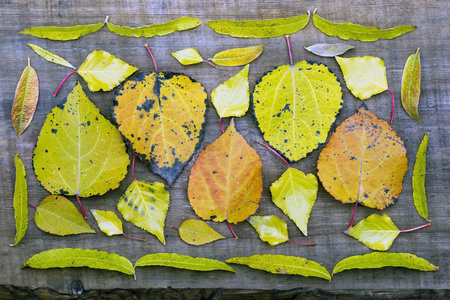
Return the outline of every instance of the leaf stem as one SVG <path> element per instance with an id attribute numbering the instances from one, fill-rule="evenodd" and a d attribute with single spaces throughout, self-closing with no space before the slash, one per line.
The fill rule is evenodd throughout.
<path id="1" fill-rule="evenodd" d="M 179 227 L 171 226 L 170 227 L 174 229 L 179 230 Z"/>
<path id="2" fill-rule="evenodd" d="M 208 64 L 217 69 L 218 67 L 212 63 L 206 60 L 203 60 L 203 62 Z"/>
<path id="3" fill-rule="evenodd" d="M 220 127 L 223 133 L 224 133 L 224 130 L 222 126 L 222 117 L 220 117 L 219 121 Z"/>
<path id="4" fill-rule="evenodd" d="M 226 222 L 232 234 L 235 239 L 239 239 L 238 238 L 231 226 L 231 225 L 228 221 L 227 219 Z"/>
<path id="5" fill-rule="evenodd" d="M 30 203 L 28 203 L 28 205 L 35 208 L 36 210 L 38 207 Z"/>
<path id="6" fill-rule="evenodd" d="M 348 228 L 348 229 L 352 228 L 353 225 L 356 212 L 356 210 L 358 203 L 359 202 L 355 201 L 355 204 L 352 217 L 350 224 Z"/>
<path id="7" fill-rule="evenodd" d="M 148 43 L 144 45 L 148 51 L 153 61 L 155 69 L 155 72 L 158 72 L 158 70 L 155 58 L 154 57 L 151 50 L 150 49 L 148 45 Z"/>
<path id="8" fill-rule="evenodd" d="M 289 37 L 290 39 L 289 35 L 285 35 L 286 42 L 288 47 L 288 49 L 290 60 L 290 65 L 293 65 L 293 59 L 292 55 L 290 42 Z"/>
<path id="9" fill-rule="evenodd" d="M 133 181 L 137 181 L 135 179 L 135 162 L 136 154 L 133 154 L 132 170 L 132 175 Z"/>
<path id="10" fill-rule="evenodd" d="M 80 199 L 77 193 L 76 195 L 75 195 L 80 207 L 84 218 L 87 219 L 88 217 L 84 209 Z"/>
<path id="11" fill-rule="evenodd" d="M 264 146 L 274 153 L 275 154 L 287 164 L 288 168 L 290 168 L 290 166 L 288 162 L 278 153 L 276 151 L 266 144 L 262 142 L 259 143 Z"/>
<path id="12" fill-rule="evenodd" d="M 390 93 L 392 100 L 392 105 L 391 114 L 391 118 L 390 122 L 393 123 L 394 118 L 394 114 L 395 106 L 394 97 L 392 91 L 389 89 L 386 90 Z"/>
<path id="13" fill-rule="evenodd" d="M 289 242 L 291 242 L 295 244 L 301 245 L 314 246 L 318 244 L 314 243 L 302 243 L 298 242 L 288 239 Z"/>
<path id="14" fill-rule="evenodd" d="M 136 240 L 146 242 L 146 239 L 143 239 L 130 236 L 124 233 L 122 233 L 125 237 Z"/>
<path id="15" fill-rule="evenodd" d="M 401 233 L 409 232 L 417 230 L 422 228 L 431 226 L 431 223 L 428 223 L 423 225 L 410 229 L 404 230 L 400 230 Z"/>
<path id="16" fill-rule="evenodd" d="M 65 77 L 56 90 L 53 96 L 56 97 L 60 89 L 67 79 L 71 76 L 76 73 L 78 73 L 78 71 L 75 71 L 71 73 Z"/>

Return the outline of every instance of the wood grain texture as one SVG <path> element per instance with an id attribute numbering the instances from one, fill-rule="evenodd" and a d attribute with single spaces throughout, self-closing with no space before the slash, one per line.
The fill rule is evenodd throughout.
<path id="1" fill-rule="evenodd" d="M 393 0 L 340 2 L 295 0 L 249 0 L 233 1 L 181 0 L 155 1 L 133 0 L 126 1 L 52 0 L 4 0 L 0 5 L 0 34 L 2 42 L 0 60 L 0 120 L 0 186 L 2 202 L 0 209 L 0 285 L 28 286 L 33 288 L 44 287 L 66 294 L 74 280 L 80 280 L 86 289 L 190 288 L 273 289 L 285 290 L 302 287 L 327 291 L 353 289 L 357 290 L 450 289 L 450 207 L 448 199 L 450 176 L 450 105 L 449 84 L 450 72 L 448 14 L 448 1 L 421 1 Z M 63 100 L 79 80 L 88 96 L 110 121 L 113 91 L 91 93 L 81 77 L 71 76 L 54 99 L 52 95 L 59 83 L 71 70 L 39 58 L 26 43 L 36 44 L 63 57 L 77 68 L 91 51 L 102 49 L 145 71 L 153 71 L 153 64 L 143 44 L 148 43 L 156 58 L 161 71 L 182 72 L 202 83 L 208 93 L 239 71 L 241 67 L 220 67 L 216 70 L 205 64 L 183 66 L 170 56 L 171 52 L 190 47 L 198 49 L 202 57 L 212 57 L 215 53 L 228 49 L 264 45 L 263 54 L 251 64 L 249 78 L 250 90 L 264 73 L 289 62 L 284 37 L 264 39 L 240 39 L 216 34 L 204 24 L 192 30 L 149 39 L 118 36 L 104 29 L 71 42 L 50 41 L 19 34 L 21 29 L 39 26 L 68 26 L 97 23 L 109 16 L 111 23 L 133 27 L 164 22 L 183 16 L 199 17 L 203 22 L 224 19 L 242 20 L 249 19 L 256 20 L 297 16 L 318 7 L 320 15 L 335 22 L 350 22 L 383 28 L 406 24 L 417 25 L 418 29 L 395 39 L 367 43 L 352 41 L 357 46 L 344 57 L 373 55 L 385 60 L 388 83 L 396 99 L 395 121 L 392 125 L 407 147 L 408 167 L 402 192 L 397 203 L 385 211 L 401 230 L 423 224 L 413 205 L 411 179 L 416 150 L 424 133 L 430 136 L 427 158 L 426 188 L 431 226 L 420 231 L 399 235 L 389 252 L 411 252 L 441 267 L 440 271 L 427 273 L 404 269 L 357 270 L 337 274 L 330 283 L 317 278 L 273 275 L 241 266 L 234 266 L 238 274 L 223 272 L 200 273 L 159 267 L 138 269 L 136 282 L 132 277 L 112 272 L 87 269 L 62 269 L 46 270 L 18 269 L 28 258 L 41 251 L 60 247 L 75 247 L 97 249 L 125 256 L 133 262 L 145 254 L 167 252 L 225 260 L 231 257 L 258 254 L 274 254 L 297 255 L 319 262 L 329 270 L 342 258 L 371 252 L 367 247 L 343 233 L 349 223 L 353 207 L 336 201 L 320 185 L 316 203 L 311 213 L 307 239 L 283 213 L 272 203 L 269 187 L 285 170 L 285 164 L 258 143 L 263 140 L 251 111 L 235 120 L 237 129 L 262 159 L 263 189 L 258 215 L 275 214 L 287 222 L 290 238 L 296 241 L 317 242 L 316 247 L 304 247 L 288 243 L 273 247 L 260 241 L 254 229 L 245 222 L 233 227 L 240 240 L 233 240 L 225 223 L 210 225 L 227 238 L 201 247 L 186 245 L 169 225 L 179 226 L 183 220 L 196 217 L 187 198 L 187 182 L 193 159 L 184 169 L 179 177 L 169 189 L 171 201 L 165 225 L 166 247 L 155 238 L 129 223 L 124 222 L 124 231 L 131 236 L 147 237 L 147 243 L 132 241 L 121 236 L 108 237 L 99 231 L 95 237 L 88 235 L 57 237 L 42 232 L 33 223 L 34 211 L 30 208 L 30 226 L 22 242 L 16 247 L 7 246 L 14 240 L 15 228 L 12 200 L 14 185 L 14 154 L 19 152 L 25 164 L 29 189 L 29 202 L 36 205 L 48 195 L 36 179 L 32 169 L 32 155 L 41 127 L 52 108 Z M 27 64 L 29 56 L 40 80 L 40 99 L 35 116 L 29 128 L 19 138 L 15 137 L 10 115 L 15 87 L 23 69 Z M 401 78 L 405 60 L 420 47 L 423 79 L 419 109 L 422 124 L 410 118 L 400 105 Z M 344 84 L 339 67 L 334 59 L 317 57 L 302 48 L 317 43 L 339 43 L 340 39 L 324 35 L 311 24 L 291 36 L 294 61 L 311 60 L 326 64 Z M 129 173 L 119 188 L 100 197 L 92 197 L 83 201 L 85 208 L 115 210 L 118 200 L 132 180 Z M 217 114 L 208 99 L 205 134 L 200 151 L 221 135 Z M 390 117 L 390 96 L 383 92 L 364 102 L 374 114 L 386 120 Z M 340 123 L 358 109 L 361 104 L 344 86 L 344 104 L 335 124 Z M 317 174 L 316 161 L 323 146 L 292 166 L 305 172 Z M 165 182 L 140 162 L 136 164 L 136 180 Z M 361 207 L 357 211 L 356 222 L 377 211 Z M 93 229 L 97 227 L 91 214 L 87 221 Z M 225 129 L 229 123 L 227 118 L 223 122 Z"/>

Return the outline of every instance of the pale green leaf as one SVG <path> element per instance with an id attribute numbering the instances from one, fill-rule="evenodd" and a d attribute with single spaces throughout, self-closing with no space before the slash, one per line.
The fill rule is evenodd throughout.
<path id="1" fill-rule="evenodd" d="M 226 260 L 227 263 L 232 263 L 246 265 L 254 269 L 262 270 L 276 274 L 286 274 L 301 275 L 309 278 L 309 276 L 322 278 L 327 280 L 331 280 L 331 276 L 327 270 L 317 262 L 301 257 L 292 256 L 276 255 L 267 254 L 265 255 L 255 255 L 247 257 L 236 257 Z"/>
<path id="2" fill-rule="evenodd" d="M 196 49 L 192 48 L 188 48 L 173 52 L 170 54 L 182 64 L 185 65 L 190 65 L 200 63 L 204 61 Z"/>
<path id="3" fill-rule="evenodd" d="M 169 193 L 164 189 L 164 184 L 159 182 L 149 183 L 142 181 L 133 181 L 128 188 L 123 196 L 121 197 L 117 206 L 124 219 L 132 223 L 138 227 L 147 231 L 153 234 L 165 245 L 164 224 L 170 200 Z"/>
<path id="4" fill-rule="evenodd" d="M 307 236 L 307 225 L 310 214 L 316 200 L 318 185 L 318 181 L 315 175 L 311 174 L 306 175 L 302 172 L 294 168 L 290 168 L 285 171 L 281 177 L 271 185 L 270 189 L 272 194 L 272 201 L 295 223 L 305 236 Z"/>
<path id="5" fill-rule="evenodd" d="M 53 26 L 39 27 L 27 28 L 20 32 L 20 34 L 26 34 L 41 38 L 45 38 L 53 40 L 64 41 L 77 39 L 82 36 L 95 32 L 101 29 L 105 23 L 103 22 L 98 24 L 78 25 L 71 27 L 61 27 Z"/>
<path id="6" fill-rule="evenodd" d="M 195 257 L 188 256 L 175 253 L 156 253 L 143 256 L 135 263 L 135 267 L 142 266 L 161 266 L 192 270 L 199 271 L 207 271 L 220 270 L 233 272 L 235 273 L 234 269 L 223 262 L 217 260 L 205 258 Z"/>
<path id="7" fill-rule="evenodd" d="M 424 271 L 435 271 L 439 270 L 439 266 L 435 266 L 424 259 L 409 253 L 399 253 L 377 252 L 373 252 L 365 255 L 358 255 L 349 257 L 342 260 L 335 265 L 333 269 L 332 275 L 350 269 L 369 269 L 387 267 L 402 267 Z"/>
<path id="8" fill-rule="evenodd" d="M 117 235 L 123 234 L 123 231 L 122 222 L 113 211 L 107 211 L 91 209 L 92 210 L 90 210 L 98 224 L 99 227 L 101 231 L 107 234 L 108 236 Z"/>
<path id="9" fill-rule="evenodd" d="M 339 55 L 340 55 L 351 49 L 355 48 L 355 46 L 353 45 L 349 45 L 341 43 L 336 43 L 338 44 L 317 44 L 304 48 L 310 52 L 319 56 L 326 57 L 333 57 Z"/>
<path id="10" fill-rule="evenodd" d="M 48 61 L 57 64 L 71 68 L 76 69 L 74 66 L 67 61 L 61 57 L 47 50 L 46 50 L 39 46 L 32 44 L 26 44 L 29 46 L 33 49 L 34 52 Z"/>
<path id="11" fill-rule="evenodd" d="M 249 65 L 246 65 L 241 71 L 217 87 L 211 94 L 211 100 L 220 118 L 230 117 L 232 116 L 239 117 L 245 115 L 249 107 L 250 98 L 249 91 L 249 84 L 248 79 Z"/>
<path id="12" fill-rule="evenodd" d="M 225 237 L 218 233 L 207 224 L 200 220 L 190 219 L 183 222 L 178 229 L 179 229 L 179 234 L 181 239 L 187 243 L 193 245 L 203 245 L 215 241 L 219 239 L 224 239 Z"/>
<path id="13" fill-rule="evenodd" d="M 111 254 L 106 252 L 89 249 L 65 248 L 58 249 L 55 249 L 44 251 L 34 255 L 24 263 L 21 268 L 29 267 L 39 269 L 57 268 L 76 267 L 87 267 L 97 269 L 111 270 L 121 272 L 130 275 L 134 275 L 135 271 L 131 262 L 125 257 L 112 253 Z"/>
<path id="14" fill-rule="evenodd" d="M 16 176 L 14 194 L 13 203 L 16 228 L 16 233 L 14 242 L 15 243 L 9 246 L 14 246 L 18 244 L 23 238 L 27 230 L 28 226 L 28 194 L 25 168 L 23 163 L 19 156 L 19 153 L 17 153 L 14 158 L 16 171 Z"/>
<path id="15" fill-rule="evenodd" d="M 300 15 L 300 16 L 289 18 L 270 19 L 259 21 L 236 21 L 228 20 L 210 21 L 205 24 L 211 28 L 211 29 L 218 33 L 235 37 L 252 38 L 264 38 L 288 35 L 297 32 L 306 26 L 309 21 L 309 15 Z"/>
<path id="16" fill-rule="evenodd" d="M 402 77 L 401 96 L 402 103 L 403 107 L 408 114 L 413 118 L 421 122 L 418 113 L 418 106 L 420 95 L 421 68 L 420 61 L 420 54 L 418 48 L 416 53 L 409 56 L 405 64 Z"/>
<path id="17" fill-rule="evenodd" d="M 218 65 L 225 66 L 238 66 L 247 64 L 251 62 L 257 58 L 262 53 L 263 49 L 263 45 L 259 45 L 251 47 L 244 48 L 240 48 L 232 49 L 220 52 L 214 55 L 213 59 L 208 59 Z"/>
<path id="18" fill-rule="evenodd" d="M 429 135 L 425 134 L 420 145 L 418 150 L 416 154 L 416 159 L 413 172 L 412 184 L 413 190 L 413 194 L 414 204 L 419 215 L 424 218 L 428 220 L 428 211 L 426 198 L 425 187 L 426 161 L 426 155 L 428 140 L 428 136 Z"/>
<path id="19" fill-rule="evenodd" d="M 267 242 L 272 246 L 274 246 L 289 240 L 286 222 L 282 220 L 278 217 L 274 215 L 270 215 L 266 216 L 251 216 L 248 221 L 255 229 L 258 233 L 261 240 Z"/>

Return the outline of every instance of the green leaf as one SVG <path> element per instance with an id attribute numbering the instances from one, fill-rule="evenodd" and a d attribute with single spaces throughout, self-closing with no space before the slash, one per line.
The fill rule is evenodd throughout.
<path id="1" fill-rule="evenodd" d="M 214 55 L 213 59 L 208 59 L 218 65 L 225 66 L 236 66 L 245 65 L 251 62 L 257 58 L 262 53 L 263 49 L 263 45 L 259 45 L 251 47 L 244 48 L 240 48 L 232 49 L 220 52 Z"/>
<path id="2" fill-rule="evenodd" d="M 163 266 L 184 269 L 199 271 L 207 271 L 220 270 L 233 272 L 235 273 L 234 269 L 223 262 L 217 260 L 205 258 L 187 256 L 185 255 L 180 255 L 176 253 L 157 253 L 143 256 L 136 262 L 135 267 L 142 266 Z"/>
<path id="3" fill-rule="evenodd" d="M 200 63 L 204 61 L 196 49 L 192 48 L 188 48 L 173 52 L 170 54 L 182 64 L 185 65 L 190 65 Z"/>
<path id="4" fill-rule="evenodd" d="M 48 233 L 62 236 L 74 234 L 91 233 L 96 233 L 85 221 L 83 217 L 72 203 L 65 197 L 57 195 L 50 195 L 43 200 L 37 207 L 35 215 L 35 222 L 38 228 Z"/>
<path id="5" fill-rule="evenodd" d="M 41 130 L 34 153 L 33 164 L 36 176 L 44 188 L 53 194 L 76 195 L 87 197 L 94 195 L 101 195 L 112 189 L 118 188 L 120 181 L 126 176 L 129 159 L 124 142 L 119 132 L 113 124 L 101 115 L 99 111 L 87 97 L 78 83 L 62 105 L 56 106 L 48 116 Z"/>
<path id="6" fill-rule="evenodd" d="M 132 28 L 125 26 L 114 25 L 114 24 L 107 22 L 107 26 L 109 30 L 117 34 L 125 36 L 134 37 L 144 37 L 148 38 L 156 36 L 164 36 L 172 33 L 176 31 L 181 31 L 189 29 L 194 28 L 202 24 L 202 21 L 199 19 L 191 17 L 183 17 L 161 24 L 154 24 L 140 27 L 136 28 Z"/>
<path id="7" fill-rule="evenodd" d="M 343 271 L 351 269 L 369 269 L 387 267 L 402 267 L 424 271 L 435 271 L 439 270 L 439 266 L 435 266 L 424 259 L 409 253 L 398 253 L 378 252 L 375 252 L 364 255 L 358 255 L 349 257 L 342 260 L 335 265 L 333 269 L 332 275 L 336 274 Z"/>
<path id="8" fill-rule="evenodd" d="M 310 52 L 319 56 L 326 57 L 333 57 L 339 55 L 340 55 L 351 49 L 355 48 L 355 46 L 353 45 L 349 45 L 341 43 L 336 43 L 338 44 L 317 44 L 304 48 Z"/>
<path id="9" fill-rule="evenodd" d="M 254 269 L 262 270 L 276 274 L 286 274 L 301 275 L 309 278 L 309 276 L 322 278 L 327 280 L 331 280 L 331 276 L 327 270 L 317 262 L 300 257 L 293 256 L 275 255 L 265 254 L 267 255 L 255 255 L 247 257 L 236 257 L 226 260 L 227 263 L 232 263 L 246 265 Z"/>
<path id="10" fill-rule="evenodd" d="M 296 162 L 318 147 L 321 143 L 325 142 L 329 132 L 341 107 L 342 99 L 341 85 L 334 74 L 330 72 L 325 65 L 303 61 L 292 65 L 284 65 L 279 67 L 263 76 L 255 86 L 253 93 L 253 103 L 255 115 L 264 138 L 273 147 L 290 160 Z"/>
<path id="11" fill-rule="evenodd" d="M 51 51 L 46 50 L 39 46 L 32 44 L 26 44 L 29 46 L 33 49 L 34 52 L 48 61 L 57 64 L 71 68 L 76 69 L 74 66 L 67 61 L 61 57 L 57 55 L 50 52 Z"/>
<path id="12" fill-rule="evenodd" d="M 251 38 L 264 38 L 288 35 L 297 32 L 306 26 L 309 21 L 309 15 L 301 15 L 299 16 L 290 18 L 270 19 L 259 21 L 236 21 L 228 20 L 210 21 L 205 24 L 211 28 L 211 29 L 220 34 L 236 37 Z"/>
<path id="13" fill-rule="evenodd" d="M 123 196 L 121 197 L 117 206 L 124 219 L 132 223 L 138 227 L 147 231 L 157 236 L 161 243 L 165 244 L 164 228 L 164 224 L 170 200 L 169 193 L 164 189 L 164 184 L 159 182 L 149 183 L 142 181 L 133 181 L 128 188 Z"/>
<path id="14" fill-rule="evenodd" d="M 412 184 L 413 190 L 413 194 L 414 204 L 419 215 L 420 216 L 428 220 L 428 211 L 426 198 L 425 187 L 426 161 L 426 153 L 428 141 L 428 136 L 429 135 L 425 134 L 420 145 L 416 155 L 416 159 L 413 172 Z"/>
<path id="15" fill-rule="evenodd" d="M 191 245 L 203 245 L 215 241 L 219 239 L 224 239 L 225 237 L 218 233 L 207 224 L 200 220 L 190 219 L 183 222 L 178 229 L 179 229 L 179 234 L 181 239 L 185 242 Z"/>
<path id="16" fill-rule="evenodd" d="M 117 235 L 123 234 L 123 231 L 122 222 L 113 211 L 107 211 L 91 209 L 92 210 L 90 210 L 98 224 L 99 227 L 101 231 L 107 234 L 108 236 Z"/>
<path id="17" fill-rule="evenodd" d="M 61 248 L 59 249 L 54 249 L 41 252 L 28 259 L 21 268 L 29 267 L 39 269 L 57 268 L 76 267 L 87 267 L 97 269 L 111 270 L 121 272 L 130 275 L 134 275 L 135 271 L 131 262 L 125 257 L 112 253 L 111 254 L 106 252 L 89 249 L 67 248 Z"/>
<path id="18" fill-rule="evenodd" d="M 267 242 L 272 246 L 274 246 L 289 240 L 287 226 L 286 222 L 282 220 L 278 217 L 274 215 L 269 215 L 267 216 L 251 216 L 248 221 L 255 229 L 258 233 L 261 240 Z"/>
<path id="19" fill-rule="evenodd" d="M 23 238 L 27 230 L 28 226 L 28 194 L 26 176 L 26 171 L 23 163 L 19 156 L 19 153 L 17 153 L 14 158 L 16 171 L 16 175 L 14 195 L 13 201 L 15 221 L 16 227 L 16 234 L 14 242 L 15 243 L 9 246 L 16 246 Z"/>
<path id="20" fill-rule="evenodd" d="M 416 53 L 409 56 L 405 64 L 402 77 L 401 95 L 402 105 L 405 110 L 412 118 L 418 120 L 420 123 L 421 121 L 418 114 L 418 106 L 420 95 L 421 68 L 420 61 L 420 54 L 418 48 Z"/>
<path id="21" fill-rule="evenodd" d="M 246 65 L 241 71 L 214 89 L 210 96 L 213 104 L 217 111 L 218 115 L 222 118 L 234 116 L 239 117 L 245 115 L 249 107 L 250 98 L 249 93 L 249 84 L 248 79 L 249 65 Z"/>
<path id="22" fill-rule="evenodd" d="M 20 34 L 25 34 L 30 35 L 41 38 L 46 38 L 52 40 L 64 41 L 77 39 L 82 36 L 95 32 L 101 29 L 105 23 L 103 21 L 102 23 L 85 25 L 78 25 L 71 27 L 61 27 L 53 26 L 39 27 L 27 28 L 20 32 Z"/>
<path id="23" fill-rule="evenodd" d="M 351 23 L 334 23 L 325 19 L 314 13 L 312 18 L 315 27 L 327 35 L 332 36 L 336 36 L 340 38 L 345 40 L 352 39 L 366 42 L 370 42 L 375 41 L 379 39 L 392 39 L 406 33 L 411 31 L 417 28 L 416 26 L 404 25 L 389 29 L 380 29 L 376 27 L 369 27 Z"/>
<path id="24" fill-rule="evenodd" d="M 307 224 L 313 206 L 316 200 L 318 187 L 318 181 L 315 175 L 311 174 L 306 175 L 302 172 L 294 168 L 290 168 L 285 171 L 281 177 L 271 185 L 270 190 L 272 194 L 272 200 L 276 206 L 280 208 L 297 226 L 306 237 L 307 235 Z"/>

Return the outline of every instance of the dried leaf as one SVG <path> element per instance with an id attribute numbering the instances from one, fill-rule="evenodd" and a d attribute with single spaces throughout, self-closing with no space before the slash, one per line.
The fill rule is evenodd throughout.
<path id="1" fill-rule="evenodd" d="M 15 96 L 12 108 L 11 114 L 13 126 L 15 130 L 17 136 L 20 136 L 27 128 L 31 122 L 35 112 L 38 101 L 39 91 L 39 82 L 38 77 L 36 72 L 30 65 L 30 61 L 28 58 L 28 66 L 24 70 L 19 80 L 18 84 L 16 88 Z"/>
<path id="2" fill-rule="evenodd" d="M 309 21 L 309 15 L 301 15 L 299 16 L 290 18 L 270 19 L 259 21 L 236 21 L 228 20 L 210 21 L 205 24 L 211 28 L 211 29 L 220 34 L 236 37 L 251 38 L 264 38 L 288 35 L 297 32 L 306 26 Z"/>
<path id="3" fill-rule="evenodd" d="M 28 28 L 18 33 L 30 35 L 41 38 L 46 38 L 52 40 L 64 41 L 77 39 L 82 36 L 95 32 L 99 30 L 103 27 L 105 23 L 103 22 L 98 24 L 78 25 L 71 27 L 60 27 L 54 26 L 38 27 Z"/>
<path id="4" fill-rule="evenodd" d="M 262 270 L 276 274 L 286 274 L 301 275 L 309 278 L 309 276 L 322 278 L 327 280 L 331 280 L 331 276 L 327 270 L 317 262 L 300 257 L 293 256 L 275 255 L 267 254 L 265 255 L 255 255 L 247 257 L 236 257 L 226 260 L 227 263 L 243 264 L 255 269 Z"/>
<path id="5" fill-rule="evenodd" d="M 248 221 L 255 229 L 258 233 L 259 236 L 262 241 L 267 242 L 272 246 L 274 246 L 289 240 L 287 226 L 286 222 L 282 220 L 278 217 L 274 215 L 270 215 L 266 216 L 251 216 Z"/>
<path id="6" fill-rule="evenodd" d="M 425 187 L 426 161 L 426 155 L 428 140 L 428 136 L 429 135 L 425 134 L 420 145 L 418 150 L 416 154 L 416 161 L 414 166 L 412 182 L 414 204 L 419 215 L 420 216 L 428 220 L 428 211 L 426 198 Z"/>
<path id="7" fill-rule="evenodd" d="M 105 211 L 101 210 L 91 209 L 91 212 L 97 222 L 99 227 L 101 231 L 105 233 L 109 236 L 115 235 L 119 235 L 123 234 L 123 231 L 122 222 L 113 211 Z"/>
<path id="8" fill-rule="evenodd" d="M 353 45 L 349 45 L 341 43 L 336 43 L 338 44 L 317 44 L 304 48 L 310 52 L 319 56 L 326 57 L 333 57 L 339 55 L 340 55 L 351 49 L 355 48 L 355 46 Z"/>
<path id="9" fill-rule="evenodd" d="M 259 57 L 263 50 L 263 45 L 259 45 L 251 47 L 244 48 L 240 48 L 232 49 L 220 52 L 214 55 L 213 59 L 208 59 L 216 64 L 222 66 L 235 66 L 246 65 L 254 60 Z"/>
<path id="10" fill-rule="evenodd" d="M 200 220 L 190 219 L 183 222 L 178 229 L 179 229 L 179 234 L 181 239 L 185 242 L 191 245 L 203 245 L 215 241 L 219 239 L 224 239 L 225 237 L 218 233 L 207 224 Z"/>
<path id="11" fill-rule="evenodd" d="M 13 203 L 16 228 L 16 233 L 14 243 L 9 246 L 16 246 L 23 238 L 27 230 L 28 226 L 28 194 L 25 168 L 23 163 L 19 156 L 19 153 L 17 153 L 14 158 L 16 171 L 16 176 L 14 194 Z"/>
<path id="12" fill-rule="evenodd" d="M 192 48 L 188 48 L 173 52 L 170 54 L 182 64 L 185 65 L 190 65 L 200 63 L 204 61 L 196 49 Z"/>
<path id="13" fill-rule="evenodd" d="M 74 66 L 67 61 L 61 57 L 57 55 L 50 52 L 51 51 L 46 50 L 39 46 L 32 44 L 26 44 L 29 46 L 34 50 L 34 52 L 48 61 L 57 64 L 71 68 L 76 69 Z"/>
<path id="14" fill-rule="evenodd" d="M 421 122 L 418 113 L 418 107 L 420 95 L 421 68 L 420 61 L 420 54 L 418 48 L 416 53 L 409 56 L 405 64 L 402 77 L 401 98 L 403 107 L 408 114 L 413 118 Z"/>

